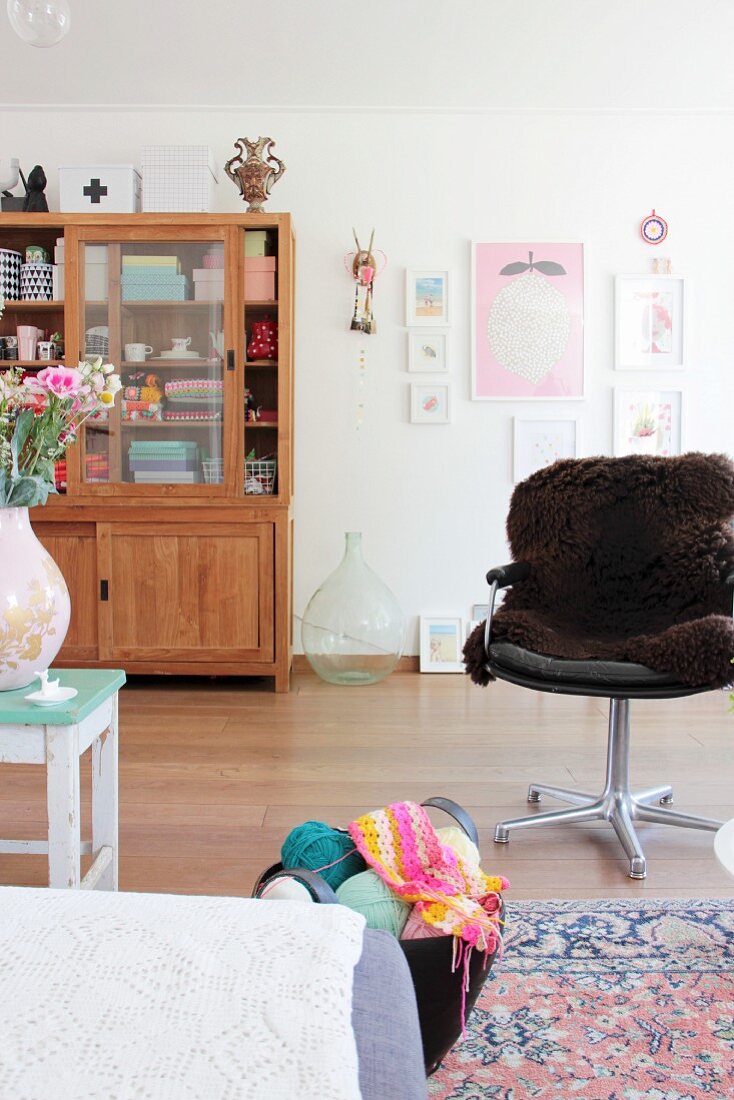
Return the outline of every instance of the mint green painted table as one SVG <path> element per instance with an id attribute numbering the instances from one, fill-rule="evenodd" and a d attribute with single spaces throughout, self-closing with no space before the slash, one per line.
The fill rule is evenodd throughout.
<path id="1" fill-rule="evenodd" d="M 50 673 L 50 679 L 60 679 L 61 687 L 75 687 L 79 693 L 73 700 L 49 707 L 40 707 L 26 701 L 25 696 L 36 690 L 38 681 L 23 689 L 0 693 L 0 763 L 46 764 L 47 777 L 48 841 L 0 840 L 0 853 L 48 854 L 50 887 L 59 888 L 96 888 L 116 890 L 118 885 L 118 692 L 125 682 L 125 672 L 114 670 L 60 670 Z M 92 746 L 92 841 L 81 841 L 80 785 L 80 756 Z M 87 874 L 81 879 L 80 855 L 92 853 L 94 858 Z"/>

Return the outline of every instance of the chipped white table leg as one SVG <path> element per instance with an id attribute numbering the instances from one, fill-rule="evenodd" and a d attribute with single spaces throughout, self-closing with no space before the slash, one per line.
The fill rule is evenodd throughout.
<path id="1" fill-rule="evenodd" d="M 78 888 L 80 884 L 81 823 L 80 800 L 79 739 L 78 726 L 45 726 L 47 781 L 49 886 L 53 888 Z"/>
<path id="2" fill-rule="evenodd" d="M 118 696 L 114 695 L 109 728 L 95 739 L 92 746 L 92 847 L 95 858 L 100 860 L 102 867 L 96 881 L 84 882 L 82 886 L 108 890 L 118 890 Z M 110 852 L 103 852 L 106 847 Z"/>

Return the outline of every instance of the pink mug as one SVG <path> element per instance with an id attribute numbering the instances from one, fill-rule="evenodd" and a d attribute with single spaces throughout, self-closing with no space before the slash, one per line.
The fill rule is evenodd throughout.
<path id="1" fill-rule="evenodd" d="M 17 326 L 18 348 L 18 356 L 20 360 L 30 361 L 36 359 L 36 354 L 38 338 L 38 331 L 36 326 Z"/>

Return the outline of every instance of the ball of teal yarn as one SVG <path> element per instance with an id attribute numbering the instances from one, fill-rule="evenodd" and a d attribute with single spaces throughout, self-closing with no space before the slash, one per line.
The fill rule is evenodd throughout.
<path id="1" fill-rule="evenodd" d="M 350 878 L 339 887 L 336 892 L 339 902 L 364 916 L 368 927 L 387 931 L 399 937 L 405 925 L 412 907 L 394 893 L 375 871 L 369 869 Z"/>
<path id="2" fill-rule="evenodd" d="M 308 821 L 293 829 L 284 840 L 281 850 L 281 860 L 284 868 L 304 868 L 319 872 L 322 878 L 335 890 L 349 878 L 364 870 L 366 863 L 355 847 L 354 842 L 348 834 L 339 831 L 322 822 Z"/>

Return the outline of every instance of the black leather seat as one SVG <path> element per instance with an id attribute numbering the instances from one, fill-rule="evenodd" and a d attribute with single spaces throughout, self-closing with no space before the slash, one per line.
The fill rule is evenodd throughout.
<path id="1" fill-rule="evenodd" d="M 534 652 L 512 643 L 502 641 L 490 643 L 487 667 L 494 677 L 522 686 L 550 692 L 609 698 L 618 690 L 620 698 L 677 698 L 706 690 L 680 684 L 671 674 L 656 671 L 638 663 L 595 659 L 581 660 L 559 658 Z"/>

